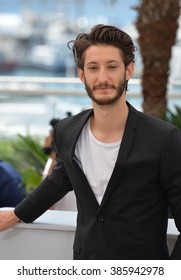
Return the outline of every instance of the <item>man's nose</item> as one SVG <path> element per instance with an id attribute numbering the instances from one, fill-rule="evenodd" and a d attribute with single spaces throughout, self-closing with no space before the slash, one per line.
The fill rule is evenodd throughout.
<path id="1" fill-rule="evenodd" d="M 102 67 L 102 68 L 99 69 L 98 76 L 98 82 L 100 83 L 104 83 L 108 81 L 108 75 L 106 69 Z"/>

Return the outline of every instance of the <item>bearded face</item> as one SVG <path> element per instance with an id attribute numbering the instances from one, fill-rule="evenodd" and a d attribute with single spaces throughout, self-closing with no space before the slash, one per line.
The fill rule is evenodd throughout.
<path id="1" fill-rule="evenodd" d="M 111 105 L 115 103 L 122 95 L 126 88 L 127 81 L 126 80 L 126 73 L 124 73 L 124 76 L 120 81 L 118 85 L 119 86 L 112 85 L 114 84 L 109 84 L 108 82 L 102 83 L 97 84 L 91 88 L 85 79 L 84 84 L 85 82 L 85 88 L 89 97 L 90 97 L 92 101 L 93 101 L 98 105 Z"/>

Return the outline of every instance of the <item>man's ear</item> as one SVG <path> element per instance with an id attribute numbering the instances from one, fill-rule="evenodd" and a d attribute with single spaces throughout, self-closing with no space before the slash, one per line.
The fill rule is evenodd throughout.
<path id="1" fill-rule="evenodd" d="M 77 67 L 77 72 L 80 79 L 83 84 L 84 82 L 84 73 L 82 69 L 78 68 Z"/>
<path id="2" fill-rule="evenodd" d="M 134 71 L 134 64 L 135 63 L 131 62 L 127 65 L 126 70 L 126 80 L 130 80 L 132 78 Z"/>

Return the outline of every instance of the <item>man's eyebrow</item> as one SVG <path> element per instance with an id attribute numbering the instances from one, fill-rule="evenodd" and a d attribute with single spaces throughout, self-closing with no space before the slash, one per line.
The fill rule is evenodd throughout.
<path id="1" fill-rule="evenodd" d="M 97 64 L 97 62 L 95 61 L 90 61 L 86 63 L 87 65 L 92 64 Z"/>
<path id="2" fill-rule="evenodd" d="M 120 61 L 118 60 L 111 60 L 106 63 L 120 63 Z"/>
<path id="3" fill-rule="evenodd" d="M 110 63 L 120 63 L 120 61 L 116 60 L 110 60 L 106 62 L 107 64 Z M 98 62 L 94 61 L 90 61 L 86 63 L 87 65 L 92 64 L 98 64 Z"/>

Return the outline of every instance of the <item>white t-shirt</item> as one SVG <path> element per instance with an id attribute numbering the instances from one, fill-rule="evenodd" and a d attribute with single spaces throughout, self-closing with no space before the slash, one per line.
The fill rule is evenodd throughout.
<path id="1" fill-rule="evenodd" d="M 93 135 L 90 129 L 90 120 L 88 120 L 83 129 L 76 144 L 75 151 L 75 155 L 78 161 L 80 166 L 85 174 L 95 196 L 99 204 L 101 203 L 103 196 L 113 171 L 118 154 L 119 148 L 122 140 L 112 143 L 104 143 L 97 140 Z"/>

